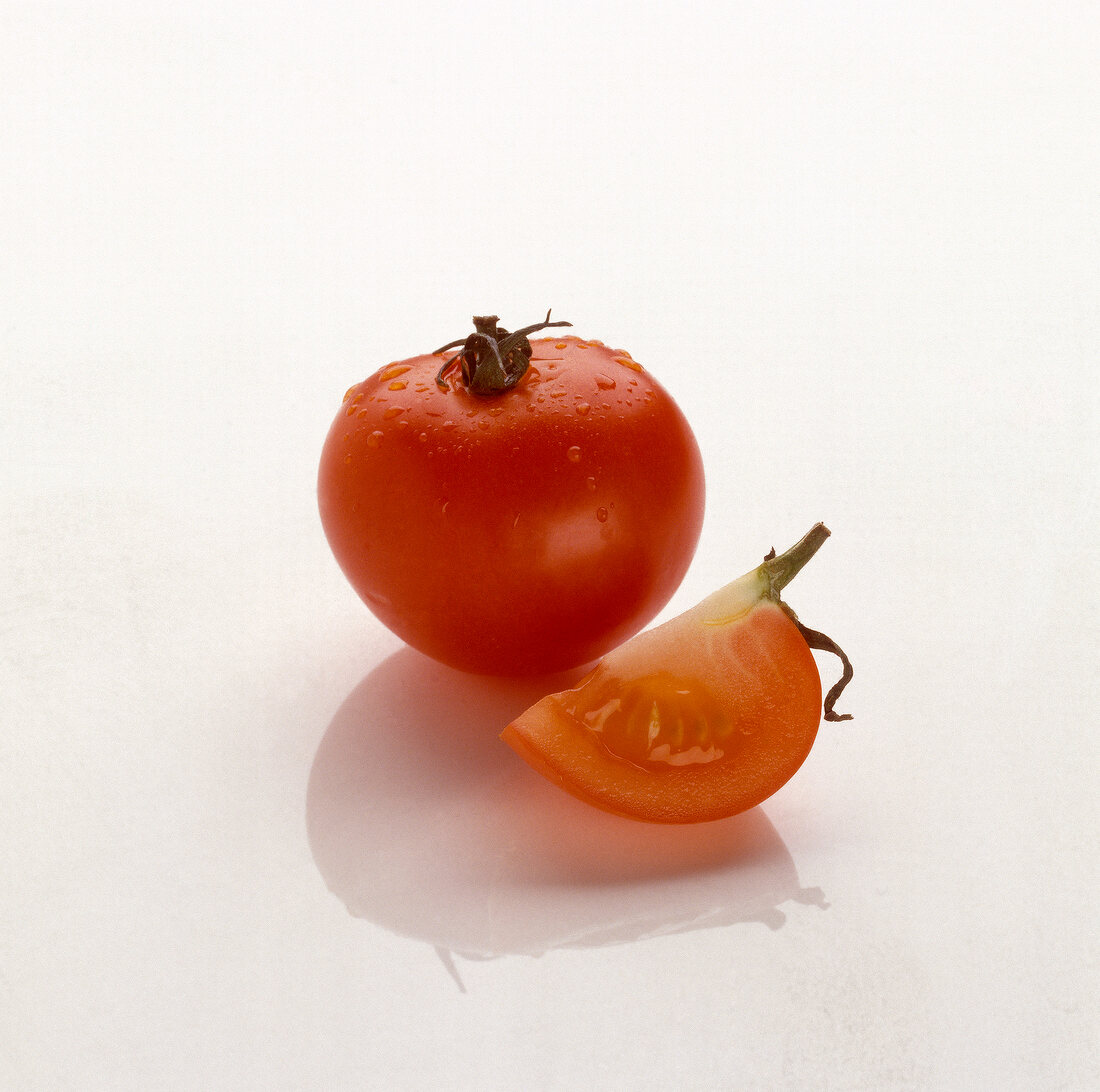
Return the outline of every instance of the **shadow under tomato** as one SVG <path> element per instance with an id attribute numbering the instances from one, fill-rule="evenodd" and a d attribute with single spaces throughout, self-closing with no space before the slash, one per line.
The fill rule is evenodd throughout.
<path id="1" fill-rule="evenodd" d="M 352 914 L 436 947 L 446 961 L 448 952 L 479 959 L 511 954 L 538 955 L 555 948 L 611 945 L 700 928 L 758 921 L 777 929 L 785 919 L 778 906 L 789 900 L 826 906 L 820 889 L 802 889 L 786 846 L 760 808 L 728 820 L 692 826 L 657 826 L 611 816 L 573 799 L 531 771 L 497 736 L 510 720 L 542 695 L 570 684 L 579 674 L 536 680 L 498 680 L 461 675 L 405 648 L 387 659 L 357 686 L 331 721 L 315 757 L 307 792 L 307 826 L 314 859 L 328 886 Z"/>

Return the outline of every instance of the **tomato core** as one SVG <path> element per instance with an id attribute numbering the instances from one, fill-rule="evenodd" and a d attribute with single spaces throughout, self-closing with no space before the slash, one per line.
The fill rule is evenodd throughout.
<path id="1" fill-rule="evenodd" d="M 564 702 L 565 712 L 594 734 L 610 754 L 645 767 L 702 765 L 725 759 L 736 747 L 741 738 L 733 719 L 726 714 L 710 688 L 700 681 L 663 673 L 623 681 L 610 675 L 589 689 L 582 701 Z"/>

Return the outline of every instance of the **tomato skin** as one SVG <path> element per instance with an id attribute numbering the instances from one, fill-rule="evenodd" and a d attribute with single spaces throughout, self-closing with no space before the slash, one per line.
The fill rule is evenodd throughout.
<path id="1" fill-rule="evenodd" d="M 735 620 L 720 626 L 689 613 L 643 634 L 612 655 L 574 689 L 545 697 L 505 729 L 501 738 L 538 772 L 583 801 L 617 815 L 655 823 L 691 823 L 718 820 L 750 809 L 769 797 L 794 775 L 813 747 L 821 716 L 821 683 L 814 657 L 795 623 L 776 602 L 760 601 Z M 615 741 L 607 742 L 590 727 L 595 710 L 608 693 L 621 692 L 632 680 L 653 678 L 656 670 L 688 681 L 684 685 L 705 688 L 708 705 L 726 706 L 735 716 L 720 759 L 675 766 L 631 761 L 614 752 Z"/>
<path id="2" fill-rule="evenodd" d="M 442 390 L 434 380 L 446 355 L 428 354 L 386 366 L 349 391 L 325 441 L 317 480 L 321 521 L 334 555 L 351 584 L 374 614 L 409 645 L 452 667 L 483 674 L 522 675 L 562 670 L 592 661 L 638 631 L 664 606 L 683 578 L 698 541 L 705 503 L 700 452 L 686 420 L 664 388 L 625 353 L 573 337 L 532 340 L 532 364 L 515 388 L 492 398 L 474 395 L 453 375 Z"/>

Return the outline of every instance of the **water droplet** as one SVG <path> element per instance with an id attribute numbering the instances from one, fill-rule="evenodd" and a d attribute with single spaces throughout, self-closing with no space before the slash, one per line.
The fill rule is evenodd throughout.
<path id="1" fill-rule="evenodd" d="M 410 370 L 411 365 L 400 363 L 394 363 L 385 367 L 379 374 L 379 379 L 383 381 L 393 379 L 402 374 Z"/>
<path id="2" fill-rule="evenodd" d="M 610 377 L 602 373 L 596 375 L 595 380 L 598 388 L 602 390 L 610 390 L 616 388 L 616 382 L 614 378 Z"/>
<path id="3" fill-rule="evenodd" d="M 398 391 L 406 389 L 407 385 L 405 381 L 397 380 L 390 383 L 388 389 L 392 391 Z"/>
<path id="4" fill-rule="evenodd" d="M 482 419 L 478 421 L 478 428 L 486 432 L 490 427 L 490 423 L 487 419 Z"/>
<path id="5" fill-rule="evenodd" d="M 579 446 L 573 445 L 567 451 L 567 457 L 570 461 L 575 463 L 580 461 L 581 457 L 581 450 Z"/>
<path id="6" fill-rule="evenodd" d="M 444 498 L 441 502 L 441 514 L 446 515 L 449 504 L 449 500 Z"/>
<path id="7" fill-rule="evenodd" d="M 384 419 L 392 419 L 399 416 L 406 411 L 404 407 L 392 407 L 384 411 L 383 416 Z"/>
<path id="8" fill-rule="evenodd" d="M 626 356 L 616 357 L 616 362 L 629 369 L 639 372 L 643 371 L 642 366 L 632 359 Z"/>
<path id="9" fill-rule="evenodd" d="M 374 430 L 367 438 L 366 442 L 369 447 L 374 448 L 379 447 L 384 437 L 383 431 L 378 430 Z"/>
<path id="10" fill-rule="evenodd" d="M 352 463 L 352 455 L 349 453 L 345 455 L 344 461 L 346 465 Z"/>
<path id="11" fill-rule="evenodd" d="M 591 491 L 595 491 L 597 485 L 595 477 L 591 476 L 586 478 L 586 487 Z"/>
<path id="12" fill-rule="evenodd" d="M 418 437 L 418 440 L 423 443 L 427 442 L 428 438 L 428 434 L 425 432 L 421 432 Z"/>
<path id="13" fill-rule="evenodd" d="M 589 414 L 591 406 L 585 402 L 580 402 L 575 407 L 575 412 L 579 415 L 583 416 Z"/>
<path id="14" fill-rule="evenodd" d="M 596 512 L 596 517 L 598 521 L 602 523 L 607 521 L 608 517 L 608 510 L 604 507 L 599 507 Z"/>
<path id="15" fill-rule="evenodd" d="M 349 388 L 345 393 L 341 402 L 345 403 L 350 400 L 357 388 L 357 385 Z"/>
<path id="16" fill-rule="evenodd" d="M 565 349 L 567 347 L 566 342 L 562 341 L 556 343 L 555 346 L 556 349 L 559 350 Z"/>

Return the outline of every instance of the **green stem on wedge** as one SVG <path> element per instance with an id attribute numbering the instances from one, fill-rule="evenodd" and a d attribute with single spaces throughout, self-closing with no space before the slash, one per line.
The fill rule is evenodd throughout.
<path id="1" fill-rule="evenodd" d="M 835 704 L 855 672 L 849 659 L 842 649 L 828 636 L 803 625 L 793 610 L 780 597 L 781 592 L 815 554 L 831 533 L 820 521 L 796 544 L 778 557 L 774 549 L 768 554 L 759 570 L 768 582 L 767 598 L 779 605 L 791 619 L 810 648 L 828 652 L 839 657 L 843 666 L 842 678 L 828 691 L 824 701 L 824 719 L 828 721 L 852 720 L 852 714 L 836 714 Z"/>
<path id="2" fill-rule="evenodd" d="M 767 577 L 769 586 L 769 598 L 778 603 L 780 593 L 801 570 L 816 553 L 831 533 L 823 523 L 819 522 L 795 545 L 777 557 L 774 548 L 764 560 L 761 569 Z"/>

